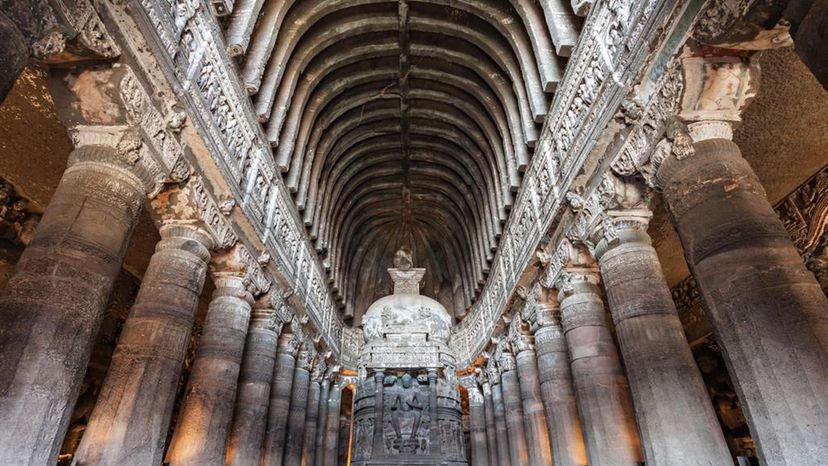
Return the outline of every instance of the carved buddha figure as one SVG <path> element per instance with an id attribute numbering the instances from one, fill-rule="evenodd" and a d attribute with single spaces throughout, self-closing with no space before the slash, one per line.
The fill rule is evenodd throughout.
<path id="1" fill-rule="evenodd" d="M 403 440 L 403 428 L 410 433 L 408 439 L 414 440 L 418 432 L 422 414 L 424 407 L 418 396 L 418 388 L 413 386 L 414 382 L 413 378 L 408 374 L 404 374 L 400 380 L 401 390 L 397 392 L 396 396 L 390 407 L 392 414 L 392 422 L 397 440 Z"/>

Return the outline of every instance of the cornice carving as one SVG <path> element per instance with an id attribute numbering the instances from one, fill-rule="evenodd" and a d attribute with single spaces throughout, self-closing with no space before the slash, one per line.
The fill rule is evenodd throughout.
<path id="1" fill-rule="evenodd" d="M 313 325 L 319 330 L 329 347 L 338 356 L 343 338 L 343 325 L 314 250 L 292 203 L 291 197 L 276 173 L 270 148 L 266 143 L 245 92 L 239 85 L 234 65 L 226 55 L 218 26 L 211 10 L 198 0 L 139 0 L 130 4 L 130 13 L 122 3 L 103 2 L 100 6 L 125 38 L 123 49 L 141 66 L 146 66 L 145 75 L 149 79 L 166 78 L 162 87 L 171 85 L 179 101 L 154 103 L 133 78 L 125 80 L 122 96 L 132 119 L 146 134 L 146 145 L 159 154 L 165 168 L 165 182 L 177 182 L 194 177 L 176 137 L 185 119 L 199 129 L 209 152 L 233 192 L 213 195 L 206 179 L 198 179 L 191 187 L 201 200 L 202 219 L 212 230 L 218 244 L 227 249 L 239 240 L 226 216 L 238 211 L 245 216 L 267 249 L 250 249 L 246 254 L 256 265 L 249 278 L 259 291 L 267 289 L 269 280 L 262 267 L 281 275 L 292 293 L 306 298 L 302 304 Z M 150 48 L 136 37 L 136 24 L 150 41 L 155 41 L 161 51 L 150 57 Z"/>
<path id="2" fill-rule="evenodd" d="M 451 344 L 459 359 L 467 364 L 485 347 L 513 292 L 518 279 L 529 264 L 541 239 L 545 235 L 562 206 L 561 193 L 567 191 L 606 125 L 605 116 L 614 114 L 619 105 L 618 94 L 630 85 L 649 52 L 641 44 L 653 40 L 659 33 L 658 28 L 673 12 L 661 2 L 612 0 L 595 4 L 589 15 L 578 44 L 572 55 L 561 86 L 557 91 L 538 147 L 524 178 L 522 187 L 501 240 L 501 248 L 495 258 L 487 283 L 471 313 L 455 329 Z"/>
<path id="3" fill-rule="evenodd" d="M 681 69 L 683 74 L 684 90 L 682 94 L 678 116 L 686 122 L 715 121 L 740 122 L 743 109 L 750 103 L 757 93 L 759 71 L 757 66 L 745 59 L 734 57 L 689 57 L 681 60 Z"/>
<path id="4" fill-rule="evenodd" d="M 33 14 L 39 21 L 37 25 L 38 31 L 42 36 L 32 47 L 34 57 L 43 60 L 56 59 L 61 62 L 65 57 L 55 57 L 65 50 L 67 42 L 73 41 L 82 49 L 79 53 L 76 46 L 66 57 L 70 57 L 76 54 L 84 55 L 73 59 L 93 58 L 117 58 L 122 52 L 94 8 L 90 0 L 30 0 Z"/>

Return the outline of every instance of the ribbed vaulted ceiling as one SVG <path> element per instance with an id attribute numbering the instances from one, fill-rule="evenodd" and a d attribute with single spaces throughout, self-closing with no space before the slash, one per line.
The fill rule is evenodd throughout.
<path id="1" fill-rule="evenodd" d="M 358 319 L 370 303 L 392 291 L 386 271 L 396 250 L 405 246 L 413 252 L 415 266 L 427 268 L 423 293 L 436 298 L 460 317 L 485 282 L 502 230 L 548 107 L 550 96 L 562 74 L 562 58 L 573 46 L 579 23 L 564 0 L 236 0 L 233 11 L 224 20 L 228 51 L 238 59 L 240 76 L 251 97 L 284 178 L 320 255 L 347 316 Z"/>

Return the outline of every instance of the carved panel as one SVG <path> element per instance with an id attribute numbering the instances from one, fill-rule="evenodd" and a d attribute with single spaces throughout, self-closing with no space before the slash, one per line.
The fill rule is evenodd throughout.
<path id="1" fill-rule="evenodd" d="M 681 11 L 681 1 L 668 4 L 653 0 L 612 0 L 597 3 L 590 13 L 579 41 L 568 64 L 561 86 L 557 91 L 535 154 L 527 170 L 511 216 L 500 243 L 512 243 L 498 252 L 492 265 L 492 273 L 471 312 L 461 325 L 456 326 L 450 345 L 463 364 L 470 364 L 475 356 L 483 350 L 514 289 L 516 279 L 529 264 L 538 245 L 564 206 L 558 193 L 565 192 L 578 174 L 604 129 L 621 104 L 622 93 L 631 87 L 648 57 L 657 56 L 668 43 L 661 27 Z M 668 110 L 651 94 L 647 108 L 654 118 Z M 629 141 L 636 147 L 644 147 L 643 141 Z M 672 91 L 665 91 L 665 101 L 673 98 Z M 668 54 L 675 54 L 675 49 L 669 49 Z"/>
<path id="2" fill-rule="evenodd" d="M 336 311 L 325 279 L 291 198 L 273 164 L 273 156 L 262 134 L 246 94 L 240 85 L 233 62 L 227 57 L 221 34 L 213 12 L 203 2 L 196 0 L 140 0 L 140 9 L 146 15 L 150 29 L 148 36 L 154 38 L 166 56 L 162 66 L 170 79 L 183 89 L 193 121 L 201 127 L 211 154 L 226 179 L 232 183 L 234 204 L 240 207 L 268 248 L 267 254 L 289 282 L 294 291 L 306 296 L 305 308 L 315 327 L 321 331 L 328 345 L 338 356 L 342 340 L 342 319 Z M 163 151 L 168 135 L 155 125 L 147 127 Z M 264 285 L 265 277 L 256 274 L 250 277 L 254 283 Z M 209 212 L 205 220 L 217 224 L 216 212 Z M 177 160 L 174 148 L 167 148 L 166 157 Z M 226 9 L 233 3 L 219 2 Z"/>

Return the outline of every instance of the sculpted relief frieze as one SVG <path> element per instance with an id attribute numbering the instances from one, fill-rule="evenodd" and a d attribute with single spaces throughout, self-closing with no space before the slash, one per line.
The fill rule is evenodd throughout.
<path id="1" fill-rule="evenodd" d="M 461 367 L 469 363 L 485 348 L 515 289 L 520 276 L 529 265 L 537 248 L 569 201 L 563 194 L 572 191 L 572 184 L 582 172 L 586 159 L 596 148 L 602 134 L 622 106 L 627 90 L 642 79 L 641 72 L 662 53 L 669 53 L 668 61 L 677 52 L 665 33 L 681 14 L 685 14 L 685 2 L 635 1 L 616 1 L 595 2 L 590 12 L 559 89 L 556 93 L 535 154 L 527 170 L 514 208 L 501 241 L 502 247 L 496 256 L 486 285 L 470 314 L 455 328 L 450 345 L 459 358 Z M 663 119 L 669 114 L 679 88 L 670 79 L 670 73 L 662 73 L 665 77 L 650 85 L 652 90 L 642 93 L 647 102 L 638 109 L 637 122 L 613 166 L 620 170 L 634 170 L 645 161 L 650 145 L 663 131 Z M 681 25 L 685 32 L 692 20 Z M 590 193 L 581 200 L 592 202 Z M 591 220 L 583 215 L 581 221 Z"/>
<path id="2" fill-rule="evenodd" d="M 207 4 L 198 0 L 141 0 L 135 3 L 146 19 L 138 25 L 148 27 L 141 31 L 157 45 L 156 54 L 165 78 L 171 84 L 208 148 L 209 152 L 233 192 L 217 200 L 207 183 L 196 174 L 191 176 L 192 169 L 185 161 L 182 148 L 175 137 L 176 114 L 163 115 L 151 105 L 149 98 L 136 90 L 137 79 L 124 82 L 124 100 L 135 109 L 133 118 L 141 127 L 168 169 L 168 181 L 194 179 L 187 184 L 200 204 L 202 219 L 223 246 L 229 246 L 238 240 L 228 220 L 228 214 L 238 207 L 265 246 L 263 251 L 244 250 L 244 258 L 255 267 L 248 278 L 259 289 L 269 286 L 268 265 L 282 275 L 292 291 L 303 298 L 303 304 L 310 321 L 321 333 L 327 345 L 338 357 L 343 338 L 342 324 L 316 256 L 293 205 L 289 194 L 276 171 L 269 145 L 265 143 L 246 94 L 240 85 L 234 68 L 226 53 L 214 13 Z M 121 6 L 106 3 L 110 18 L 124 17 Z M 140 59 L 141 47 L 133 47 L 132 53 Z M 155 70 L 146 72 L 150 77 Z"/>

